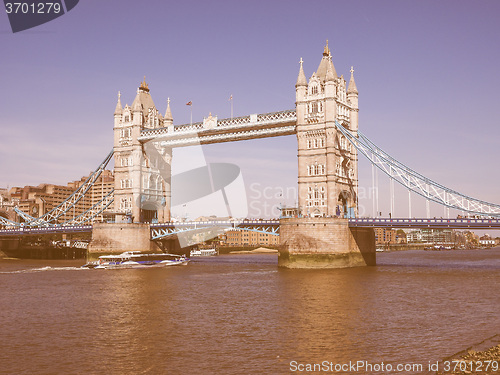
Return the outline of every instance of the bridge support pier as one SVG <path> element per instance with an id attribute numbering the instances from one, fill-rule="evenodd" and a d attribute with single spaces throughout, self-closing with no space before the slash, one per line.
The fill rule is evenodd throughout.
<path id="1" fill-rule="evenodd" d="M 307 269 L 318 268 L 345 268 L 361 266 L 376 266 L 375 234 L 372 228 L 349 228 L 347 219 L 317 217 L 319 218 L 293 218 L 280 220 L 280 247 L 278 261 L 278 266 L 286 268 L 303 268 Z"/>
<path id="2" fill-rule="evenodd" d="M 1 258 L 10 257 L 17 257 L 19 252 L 20 246 L 20 239 L 3 239 L 1 240 L 0 241 L 0 260 Z"/>
<path id="3" fill-rule="evenodd" d="M 92 239 L 88 248 L 88 256 L 91 260 L 101 255 L 112 254 L 119 254 L 126 251 L 156 252 L 160 250 L 155 243 L 150 240 L 150 229 L 149 224 L 133 223 L 94 223 L 92 233 Z"/>

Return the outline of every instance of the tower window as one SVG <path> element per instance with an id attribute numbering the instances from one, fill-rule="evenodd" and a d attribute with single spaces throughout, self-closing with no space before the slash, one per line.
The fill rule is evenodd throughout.
<path id="1" fill-rule="evenodd" d="M 123 179 L 119 182 L 121 183 L 121 188 L 131 188 L 132 186 L 132 180 L 130 179 Z"/>
<path id="2" fill-rule="evenodd" d="M 123 138 L 127 139 L 131 138 L 131 128 L 123 128 L 125 129 L 121 129 L 120 135 L 122 139 Z"/>
<path id="3" fill-rule="evenodd" d="M 325 174 L 326 168 L 324 164 L 319 164 L 315 163 L 315 164 L 307 166 L 307 172 L 308 176 L 312 176 L 323 175 Z"/>

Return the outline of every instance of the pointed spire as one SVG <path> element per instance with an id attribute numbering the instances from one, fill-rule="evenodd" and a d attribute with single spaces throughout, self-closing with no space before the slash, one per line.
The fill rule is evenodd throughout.
<path id="1" fill-rule="evenodd" d="M 331 70 L 333 75 L 335 79 L 338 77 L 334 66 L 332 61 L 331 52 L 328 46 L 328 39 L 326 45 L 324 48 L 323 56 L 316 72 L 317 76 L 321 79 L 322 82 L 325 82 L 326 78 L 326 74 L 329 68 Z"/>
<path id="2" fill-rule="evenodd" d="M 170 106 L 170 98 L 167 98 L 167 107 L 165 115 L 164 120 L 169 122 L 172 123 L 173 119 Z"/>
<path id="3" fill-rule="evenodd" d="M 139 89 L 144 91 L 149 92 L 148 84 L 147 84 L 145 80 L 145 76 L 144 75 L 144 79 L 139 88 Z"/>
<path id="4" fill-rule="evenodd" d="M 118 95 L 118 99 L 114 114 L 117 115 L 123 114 L 122 113 L 122 107 L 120 97 L 121 99 L 121 94 L 119 90 Z"/>
<path id="5" fill-rule="evenodd" d="M 354 71 L 353 67 L 351 65 L 350 73 L 351 71 L 351 76 L 348 87 L 347 93 L 350 94 L 358 94 L 358 92 L 353 75 Z"/>
<path id="6" fill-rule="evenodd" d="M 324 48 L 323 56 L 331 56 L 330 50 L 328 46 L 328 38 L 326 41 L 326 46 Z"/>
<path id="7" fill-rule="evenodd" d="M 303 68 L 303 62 L 302 57 L 299 62 L 300 62 L 300 67 L 296 85 L 296 87 L 303 86 L 307 86 L 307 81 Z"/>

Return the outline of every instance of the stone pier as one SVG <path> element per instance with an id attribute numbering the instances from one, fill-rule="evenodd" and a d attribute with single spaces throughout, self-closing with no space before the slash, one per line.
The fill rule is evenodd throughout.
<path id="1" fill-rule="evenodd" d="M 317 217 L 319 218 L 293 218 L 280 220 L 280 247 L 278 261 L 278 266 L 288 268 L 344 268 L 362 266 L 376 266 L 375 234 L 372 228 L 349 228 L 347 219 Z"/>
<path id="2" fill-rule="evenodd" d="M 156 252 L 159 250 L 156 244 L 150 240 L 150 229 L 149 224 L 133 223 L 94 223 L 92 233 L 92 239 L 88 248 L 88 253 L 90 258 L 96 258 L 100 255 L 107 254 L 118 254 L 127 251 L 138 251 L 147 252 L 152 251 Z"/>

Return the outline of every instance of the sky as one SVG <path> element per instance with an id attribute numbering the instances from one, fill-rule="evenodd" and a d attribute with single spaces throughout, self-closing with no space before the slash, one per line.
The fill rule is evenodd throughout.
<path id="1" fill-rule="evenodd" d="M 169 97 L 175 124 L 190 123 L 190 109 L 185 103 L 192 101 L 193 121 L 200 121 L 211 112 L 221 118 L 230 117 L 229 95 L 233 95 L 234 116 L 294 109 L 295 86 L 301 57 L 307 78 L 317 69 L 327 38 L 337 73 L 349 79 L 349 68 L 354 66 L 359 98 L 359 129 L 376 144 L 400 161 L 422 174 L 444 185 L 479 199 L 500 204 L 498 171 L 500 124 L 500 75 L 497 70 L 500 57 L 500 2 L 496 0 L 463 1 L 351 0 L 182 1 L 82 0 L 73 10 L 52 22 L 13 35 L 5 13 L 0 12 L 0 187 L 36 185 L 42 182 L 64 184 L 94 170 L 112 148 L 113 114 L 119 90 L 123 104 L 132 104 L 138 86 L 145 75 L 156 107 L 164 114 Z M 203 148 L 207 162 L 230 162 L 240 166 L 248 199 L 294 204 L 297 181 L 297 145 L 295 136 L 211 145 Z M 408 193 L 402 188 L 396 188 L 396 208 L 393 216 L 408 216 Z M 379 193 L 381 210 L 386 217 L 389 210 L 388 182 L 380 175 Z M 371 186 L 371 168 L 365 160 L 360 160 L 360 188 L 367 189 Z M 414 197 L 413 217 L 425 215 L 425 202 Z M 249 208 L 252 216 L 274 216 L 262 208 Z M 365 214 L 371 214 L 372 203 L 361 200 Z M 443 208 L 433 207 L 432 216 L 443 216 Z M 180 150 L 174 157 L 174 163 L 183 161 Z"/>

